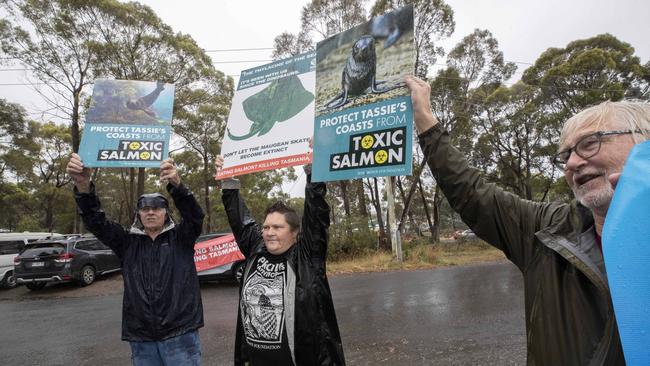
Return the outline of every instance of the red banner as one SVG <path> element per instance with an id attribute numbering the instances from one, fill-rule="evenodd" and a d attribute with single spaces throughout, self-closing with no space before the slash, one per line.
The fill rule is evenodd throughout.
<path id="1" fill-rule="evenodd" d="M 195 244 L 194 249 L 195 249 L 194 260 L 197 272 L 217 267 L 240 260 L 246 259 L 240 251 L 235 240 L 234 235 L 230 234 L 223 236 L 208 240 Z"/>

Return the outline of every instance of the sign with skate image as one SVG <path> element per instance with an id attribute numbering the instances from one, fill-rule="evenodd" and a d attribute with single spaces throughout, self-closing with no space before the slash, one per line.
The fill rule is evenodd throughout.
<path id="1" fill-rule="evenodd" d="M 168 154 L 174 96 L 174 85 L 158 82 L 123 80 L 97 80 L 94 85 L 90 106 L 87 115 L 79 150 L 79 154 L 86 166 L 91 167 L 158 167 Z"/>
<path id="2" fill-rule="evenodd" d="M 243 71 L 241 74 L 238 87 L 234 95 L 227 126 L 221 150 L 224 161 L 223 169 L 218 172 L 217 179 L 221 179 L 250 173 L 310 163 L 311 159 L 309 141 L 313 133 L 315 66 L 315 51 Z"/>
<path id="3" fill-rule="evenodd" d="M 409 5 L 389 13 L 375 17 L 369 21 L 318 43 L 316 60 L 316 93 L 314 131 L 313 181 L 329 181 L 381 176 L 410 175 L 412 170 L 412 150 L 413 120 L 410 93 L 404 82 L 405 76 L 414 72 L 415 51 L 413 25 L 413 7 Z"/>

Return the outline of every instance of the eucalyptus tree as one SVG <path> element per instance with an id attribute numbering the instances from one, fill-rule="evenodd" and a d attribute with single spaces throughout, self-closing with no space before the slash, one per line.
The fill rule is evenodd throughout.
<path id="1" fill-rule="evenodd" d="M 602 34 L 594 37 L 572 41 L 563 48 L 549 48 L 540 55 L 533 65 L 524 71 L 521 81 L 541 89 L 539 104 L 551 118 L 546 125 L 549 140 L 557 142 L 562 124 L 567 118 L 588 106 L 607 100 L 619 100 L 625 97 L 650 99 L 650 63 L 642 65 L 632 46 L 609 34 Z"/>
<path id="2" fill-rule="evenodd" d="M 407 5 L 413 5 L 415 16 L 414 26 L 416 55 L 415 56 L 415 75 L 426 80 L 428 74 L 429 66 L 435 64 L 438 58 L 444 56 L 444 49 L 437 43 L 447 38 L 453 34 L 455 27 L 454 13 L 452 8 L 442 0 L 377 0 L 371 8 L 371 16 L 376 16 Z"/>
<path id="3" fill-rule="evenodd" d="M 200 163 L 200 185 L 206 214 L 205 231 L 212 231 L 213 220 L 210 188 L 216 185 L 214 178 L 214 159 L 220 151 L 221 142 L 223 137 L 233 91 L 233 82 L 231 78 L 215 77 L 202 83 L 204 87 L 192 89 L 188 93 L 188 97 L 195 102 L 177 108 L 175 115 L 175 132 L 185 140 L 185 148 L 198 156 Z"/>
<path id="4" fill-rule="evenodd" d="M 0 45 L 4 53 L 29 69 L 39 82 L 34 84 L 34 88 L 51 106 L 46 115 L 69 121 L 72 150 L 78 151 L 80 139 L 80 128 L 83 94 L 87 86 L 91 84 L 95 77 L 93 65 L 95 57 L 88 45 L 97 40 L 98 36 L 94 21 L 88 14 L 87 9 L 100 1 L 32 0 L 2 0 L 0 4 L 1 9 L 9 16 L 0 20 Z"/>
<path id="5" fill-rule="evenodd" d="M 90 48 L 97 57 L 96 67 L 98 76 L 120 79 L 159 81 L 175 84 L 175 103 L 174 110 L 178 111 L 188 105 L 205 102 L 210 99 L 210 93 L 195 93 L 192 89 L 199 88 L 206 79 L 215 79 L 224 84 L 225 75 L 215 69 L 210 58 L 189 35 L 174 32 L 172 28 L 163 22 L 150 7 L 134 2 L 124 3 L 108 0 L 102 3 L 103 7 L 90 9 L 99 35 L 99 40 L 91 44 Z M 138 171 L 137 188 L 132 196 L 133 200 L 144 192 L 145 170 L 141 167 Z M 133 170 L 130 175 L 133 182 Z"/>

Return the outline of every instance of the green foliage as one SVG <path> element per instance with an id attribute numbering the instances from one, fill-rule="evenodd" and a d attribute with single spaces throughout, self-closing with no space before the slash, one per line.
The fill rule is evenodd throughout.
<path id="1" fill-rule="evenodd" d="M 285 57 L 294 56 L 315 49 L 315 43 L 330 36 L 344 31 L 366 21 L 366 12 L 364 8 L 366 0 L 311 0 L 308 4 L 303 7 L 301 13 L 301 31 L 296 35 L 286 32 L 279 35 L 274 39 L 274 49 L 271 57 L 277 60 Z"/>
<path id="2" fill-rule="evenodd" d="M 368 227 L 367 220 L 364 218 L 347 217 L 340 220 L 335 224 L 331 225 L 329 231 L 328 256 L 328 260 L 336 260 L 341 258 L 353 256 L 376 248 L 378 238 L 377 234 L 373 229 Z"/>
<path id="3" fill-rule="evenodd" d="M 628 94 L 638 97 L 648 92 L 647 69 L 642 66 L 638 57 L 634 55 L 634 48 L 627 43 L 621 41 L 609 34 L 603 34 L 594 37 L 571 42 L 564 48 L 549 48 L 536 60 L 535 64 L 526 70 L 521 79 L 528 84 L 540 87 L 544 94 L 543 105 L 564 117 L 570 114 L 574 114 L 585 107 L 606 100 L 619 100 Z"/>

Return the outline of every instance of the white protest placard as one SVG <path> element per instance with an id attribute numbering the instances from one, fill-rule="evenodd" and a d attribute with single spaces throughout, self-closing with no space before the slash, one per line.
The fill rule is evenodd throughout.
<path id="1" fill-rule="evenodd" d="M 311 157 L 309 143 L 313 133 L 315 74 L 315 51 L 243 71 L 240 77 L 239 84 L 234 96 L 221 151 L 224 161 L 224 167 L 217 174 L 217 179 L 221 179 L 250 173 L 310 163 Z"/>

